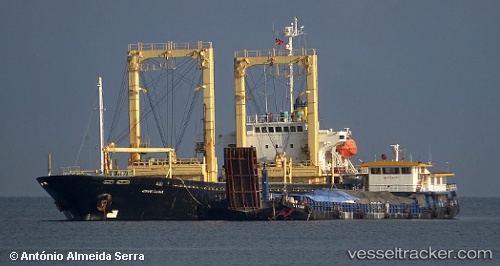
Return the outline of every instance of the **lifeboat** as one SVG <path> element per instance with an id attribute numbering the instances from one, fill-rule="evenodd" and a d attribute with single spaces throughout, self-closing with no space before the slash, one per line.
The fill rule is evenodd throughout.
<path id="1" fill-rule="evenodd" d="M 353 156 L 357 154 L 357 148 L 356 144 L 354 140 L 349 138 L 344 143 L 339 145 L 336 147 L 336 151 L 344 158 L 350 158 Z"/>

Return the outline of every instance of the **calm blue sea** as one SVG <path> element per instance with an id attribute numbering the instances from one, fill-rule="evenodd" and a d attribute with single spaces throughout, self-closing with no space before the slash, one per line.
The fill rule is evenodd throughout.
<path id="1" fill-rule="evenodd" d="M 182 222 L 178 221 L 108 222 L 68 222 L 58 211 L 50 198 L 16 197 L 0 197 L 0 265 L 188 265 L 397 265 L 500 265 L 500 198 L 461 198 L 462 210 L 455 220 L 384 220 L 290 221 L 249 222 L 207 221 Z M 451 259 L 410 259 L 408 254 L 406 259 L 370 259 L 350 258 L 349 251 L 362 250 L 376 252 L 399 252 L 405 252 L 419 252 L 423 251 L 431 257 L 434 250 L 453 250 Z M 491 250 L 493 259 L 462 260 L 453 258 L 459 250 L 466 250 L 471 257 L 479 250 Z M 108 255 L 111 261 L 70 261 L 67 256 L 75 253 Z M 63 257 L 63 261 L 20 261 L 22 255 L 37 253 Z M 143 254 L 145 261 L 118 261 L 117 253 Z M 20 255 L 16 261 L 10 260 L 12 251 Z"/>

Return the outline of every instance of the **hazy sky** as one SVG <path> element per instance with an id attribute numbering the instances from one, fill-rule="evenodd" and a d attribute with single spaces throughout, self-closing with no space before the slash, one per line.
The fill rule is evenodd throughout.
<path id="1" fill-rule="evenodd" d="M 2 67 L 0 74 L 1 97 L 0 166 L 0 196 L 46 196 L 45 192 L 34 179 L 47 173 L 47 154 L 52 153 L 54 172 L 60 166 L 74 165 L 94 103 L 97 75 L 103 75 L 107 107 L 111 108 L 122 82 L 128 44 L 140 42 L 188 42 L 201 40 L 213 42 L 215 54 L 216 132 L 222 134 L 234 130 L 233 83 L 233 52 L 245 49 L 272 49 L 274 45 L 273 23 L 279 31 L 296 17 L 305 28 L 308 48 L 317 48 L 319 67 L 320 122 L 322 128 L 351 129 L 359 151 L 357 158 L 367 161 L 382 153 L 390 153 L 390 144 L 399 143 L 414 160 L 428 161 L 431 155 L 436 170 L 452 169 L 457 175 L 449 180 L 458 183 L 460 196 L 498 196 L 500 177 L 496 170 L 499 149 L 500 77 L 500 1 L 441 0 L 403 1 L 260 1 L 32 1 L 4 0 L 0 3 L 0 44 Z M 98 164 L 98 154 L 86 155 Z M 112 112 L 106 112 L 106 121 L 111 120 Z"/>

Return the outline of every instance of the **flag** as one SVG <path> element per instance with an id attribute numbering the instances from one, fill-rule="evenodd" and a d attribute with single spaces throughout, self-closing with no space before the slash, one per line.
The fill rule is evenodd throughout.
<path id="1" fill-rule="evenodd" d="M 275 40 L 275 44 L 279 46 L 282 46 L 284 43 L 284 41 L 277 38 Z"/>

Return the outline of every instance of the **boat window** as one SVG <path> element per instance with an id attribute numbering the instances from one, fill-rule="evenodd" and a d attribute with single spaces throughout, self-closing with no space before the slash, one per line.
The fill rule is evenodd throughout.
<path id="1" fill-rule="evenodd" d="M 256 133 L 260 133 L 260 127 L 255 127 L 255 131 Z"/>
<path id="2" fill-rule="evenodd" d="M 290 148 L 293 148 L 294 145 L 292 144 L 290 144 Z"/>
<path id="3" fill-rule="evenodd" d="M 294 126 L 290 126 L 290 132 L 296 132 L 296 127 Z"/>
<path id="4" fill-rule="evenodd" d="M 276 143 L 275 148 L 278 148 L 278 145 Z"/>
<path id="5" fill-rule="evenodd" d="M 262 127 L 262 133 L 267 133 L 267 127 Z"/>
<path id="6" fill-rule="evenodd" d="M 228 147 L 236 147 L 236 144 L 228 144 Z"/>
<path id="7" fill-rule="evenodd" d="M 276 132 L 282 132 L 282 127 L 276 127 L 275 131 L 276 129 Z"/>
<path id="8" fill-rule="evenodd" d="M 371 174 L 381 174 L 381 169 L 379 168 L 371 168 L 370 171 Z"/>
<path id="9" fill-rule="evenodd" d="M 265 148 L 268 149 L 268 145 L 266 143 Z"/>
<path id="10" fill-rule="evenodd" d="M 297 126 L 297 131 L 299 132 L 303 132 L 303 127 L 301 126 Z"/>
<path id="11" fill-rule="evenodd" d="M 411 174 L 411 168 L 409 167 L 402 167 L 401 169 L 401 173 L 404 174 Z"/>
<path id="12" fill-rule="evenodd" d="M 399 174 L 399 172 L 400 172 L 398 167 L 384 167 L 383 170 L 383 174 Z"/>
<path id="13" fill-rule="evenodd" d="M 289 132 L 289 128 L 290 127 L 286 126 L 284 127 L 283 128 L 284 133 L 285 132 Z"/>
<path id="14" fill-rule="evenodd" d="M 268 127 L 268 131 L 271 133 L 274 133 L 274 127 Z"/>

